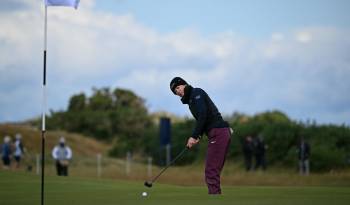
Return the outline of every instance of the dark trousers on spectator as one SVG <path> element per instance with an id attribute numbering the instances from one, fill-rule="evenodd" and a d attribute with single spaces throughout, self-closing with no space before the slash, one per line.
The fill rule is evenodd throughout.
<path id="1" fill-rule="evenodd" d="M 254 169 L 256 170 L 260 168 L 261 166 L 263 170 L 266 170 L 266 166 L 265 155 L 261 154 L 259 154 L 255 156 L 256 160 L 256 163 Z"/>
<path id="2" fill-rule="evenodd" d="M 60 176 L 68 176 L 68 166 L 64 165 L 62 165 L 59 161 L 58 159 L 56 162 L 56 167 L 57 175 Z"/>

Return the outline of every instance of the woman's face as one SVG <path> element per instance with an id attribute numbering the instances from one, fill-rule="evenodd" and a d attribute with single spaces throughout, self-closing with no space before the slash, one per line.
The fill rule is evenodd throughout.
<path id="1" fill-rule="evenodd" d="M 175 89 L 176 96 L 177 94 L 178 96 L 183 97 L 184 95 L 184 90 L 186 85 L 178 85 Z"/>

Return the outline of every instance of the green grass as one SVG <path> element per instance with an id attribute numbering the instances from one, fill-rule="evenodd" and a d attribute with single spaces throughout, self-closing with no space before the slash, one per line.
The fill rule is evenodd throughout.
<path id="1" fill-rule="evenodd" d="M 314 204 L 321 205 L 334 205 L 349 204 L 350 198 L 350 187 L 343 187 L 309 186 L 305 187 L 291 186 L 223 186 L 223 195 L 219 196 L 209 196 L 205 186 L 180 186 L 160 184 L 156 184 L 150 189 L 143 186 L 143 181 L 128 181 L 105 179 L 98 179 L 74 177 L 68 177 L 46 176 L 45 191 L 45 204 L 50 205 L 111 205 L 164 204 L 172 204 L 181 205 L 185 204 L 198 205 L 215 204 L 259 205 L 310 205 Z M 35 205 L 40 204 L 40 176 L 19 171 L 16 172 L 0 170 L 0 205 Z M 146 197 L 140 196 L 143 191 L 147 191 L 150 194 Z"/>

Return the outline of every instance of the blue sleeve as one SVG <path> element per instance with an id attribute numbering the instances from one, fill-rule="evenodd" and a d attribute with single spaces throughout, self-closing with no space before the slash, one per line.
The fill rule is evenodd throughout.
<path id="1" fill-rule="evenodd" d="M 200 90 L 199 92 L 196 92 L 193 99 L 196 112 L 197 119 L 196 120 L 196 124 L 194 129 L 192 135 L 193 138 L 197 139 L 203 134 L 204 130 L 204 126 L 206 121 L 207 115 L 207 105 L 206 105 L 204 92 Z"/>

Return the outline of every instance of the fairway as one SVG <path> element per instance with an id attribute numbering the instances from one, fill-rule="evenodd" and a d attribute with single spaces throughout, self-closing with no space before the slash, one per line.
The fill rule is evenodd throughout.
<path id="1" fill-rule="evenodd" d="M 107 205 L 166 204 L 182 204 L 203 205 L 210 204 L 265 205 L 299 205 L 309 204 L 326 205 L 332 204 L 335 205 L 348 204 L 350 200 L 350 187 L 285 187 L 271 186 L 267 187 L 261 186 L 229 186 L 223 187 L 224 194 L 220 196 L 208 196 L 206 193 L 206 187 L 177 186 L 160 184 L 156 184 L 150 189 L 143 186 L 143 181 L 134 182 L 115 180 L 99 180 L 95 179 L 71 177 L 61 177 L 47 176 L 45 186 L 45 204 L 50 205 Z M 35 205 L 40 204 L 40 177 L 36 175 L 19 172 L 0 171 L 0 205 Z M 148 191 L 148 197 L 141 197 L 142 191 Z"/>

